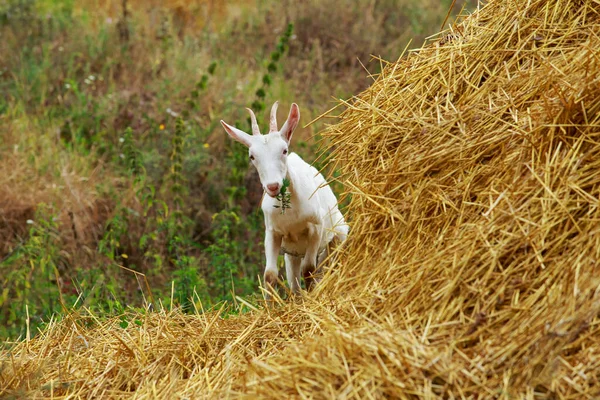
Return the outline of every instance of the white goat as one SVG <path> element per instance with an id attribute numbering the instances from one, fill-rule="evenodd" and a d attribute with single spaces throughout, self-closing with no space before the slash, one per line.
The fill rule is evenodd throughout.
<path id="1" fill-rule="evenodd" d="M 295 153 L 289 153 L 289 146 L 293 132 L 299 122 L 300 114 L 298 106 L 294 103 L 291 107 L 288 118 L 280 130 L 277 126 L 276 115 L 278 103 L 276 101 L 271 109 L 269 134 L 261 135 L 254 113 L 249 108 L 252 124 L 252 136 L 220 120 L 230 137 L 249 147 L 249 157 L 259 173 L 260 180 L 267 195 L 263 199 L 261 207 L 264 213 L 265 225 L 265 243 L 266 265 L 264 276 L 265 283 L 272 288 L 276 286 L 278 274 L 277 258 L 280 253 L 285 254 L 286 276 L 293 293 L 300 293 L 300 273 L 302 272 L 308 290 L 312 289 L 315 283 L 314 276 L 318 266 L 318 257 L 324 253 L 330 243 L 336 238 L 343 243 L 348 233 L 348 226 L 338 208 L 337 199 L 322 175 Z M 287 189 L 290 193 L 289 207 L 282 213 L 280 200 L 276 198 L 281 193 L 284 177 L 290 181 Z"/>

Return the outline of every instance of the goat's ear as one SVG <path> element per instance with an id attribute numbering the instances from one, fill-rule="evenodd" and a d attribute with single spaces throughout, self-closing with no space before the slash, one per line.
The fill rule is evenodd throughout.
<path id="1" fill-rule="evenodd" d="M 291 140 L 292 135 L 299 122 L 300 116 L 299 108 L 297 104 L 293 102 L 287 119 L 280 131 L 282 137 L 289 143 Z"/>
<path id="2" fill-rule="evenodd" d="M 229 125 L 222 120 L 220 122 L 223 127 L 228 134 L 235 140 L 249 147 L 251 146 L 251 136 L 243 131 L 234 127 Z"/>

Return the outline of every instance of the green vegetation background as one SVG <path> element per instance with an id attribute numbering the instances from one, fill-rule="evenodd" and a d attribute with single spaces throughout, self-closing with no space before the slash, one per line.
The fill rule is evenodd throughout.
<path id="1" fill-rule="evenodd" d="M 91 312 L 99 316 L 121 314 L 128 308 L 177 307 L 196 312 L 245 296 L 258 300 L 258 279 L 263 267 L 263 218 L 259 208 L 262 192 L 256 173 L 248 168 L 247 149 L 228 139 L 218 123 L 221 118 L 244 129 L 249 128 L 245 107 L 252 106 L 264 128 L 269 106 L 279 99 L 281 124 L 292 101 L 299 103 L 302 114 L 301 127 L 335 105 L 338 98 L 347 98 L 367 87 L 381 67 L 381 61 L 371 62 L 371 54 L 394 61 L 412 39 L 415 46 L 440 29 L 452 0 L 310 0 L 299 2 L 273 0 L 239 1 L 96 1 L 4 0 L 0 8 L 0 339 L 31 336 L 52 318 L 68 312 Z M 297 130 L 291 147 L 310 162 L 317 160 L 319 131 L 331 118 Z M 458 13 L 465 1 L 458 1 L 453 11 Z M 326 154 L 315 162 L 320 167 Z"/>

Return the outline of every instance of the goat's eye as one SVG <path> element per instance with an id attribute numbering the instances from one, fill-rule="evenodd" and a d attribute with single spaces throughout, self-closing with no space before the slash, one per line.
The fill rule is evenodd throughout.
<path id="1" fill-rule="evenodd" d="M 255 159 L 253 155 L 250 155 L 249 159 L 250 157 L 250 160 L 254 160 Z"/>
<path id="2" fill-rule="evenodd" d="M 288 152 L 288 150 L 286 149 L 285 150 L 284 148 L 283 153 L 285 156 Z"/>

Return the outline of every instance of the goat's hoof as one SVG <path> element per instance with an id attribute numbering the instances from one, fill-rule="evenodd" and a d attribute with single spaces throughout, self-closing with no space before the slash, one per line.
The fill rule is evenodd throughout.
<path id="1" fill-rule="evenodd" d="M 264 279 L 266 286 L 270 286 L 272 289 L 276 288 L 277 282 L 278 277 L 276 272 L 271 271 L 266 271 L 264 275 Z"/>
<path id="2" fill-rule="evenodd" d="M 289 292 L 288 299 L 293 302 L 297 302 L 302 299 L 302 294 L 300 289 L 294 289 Z"/>

